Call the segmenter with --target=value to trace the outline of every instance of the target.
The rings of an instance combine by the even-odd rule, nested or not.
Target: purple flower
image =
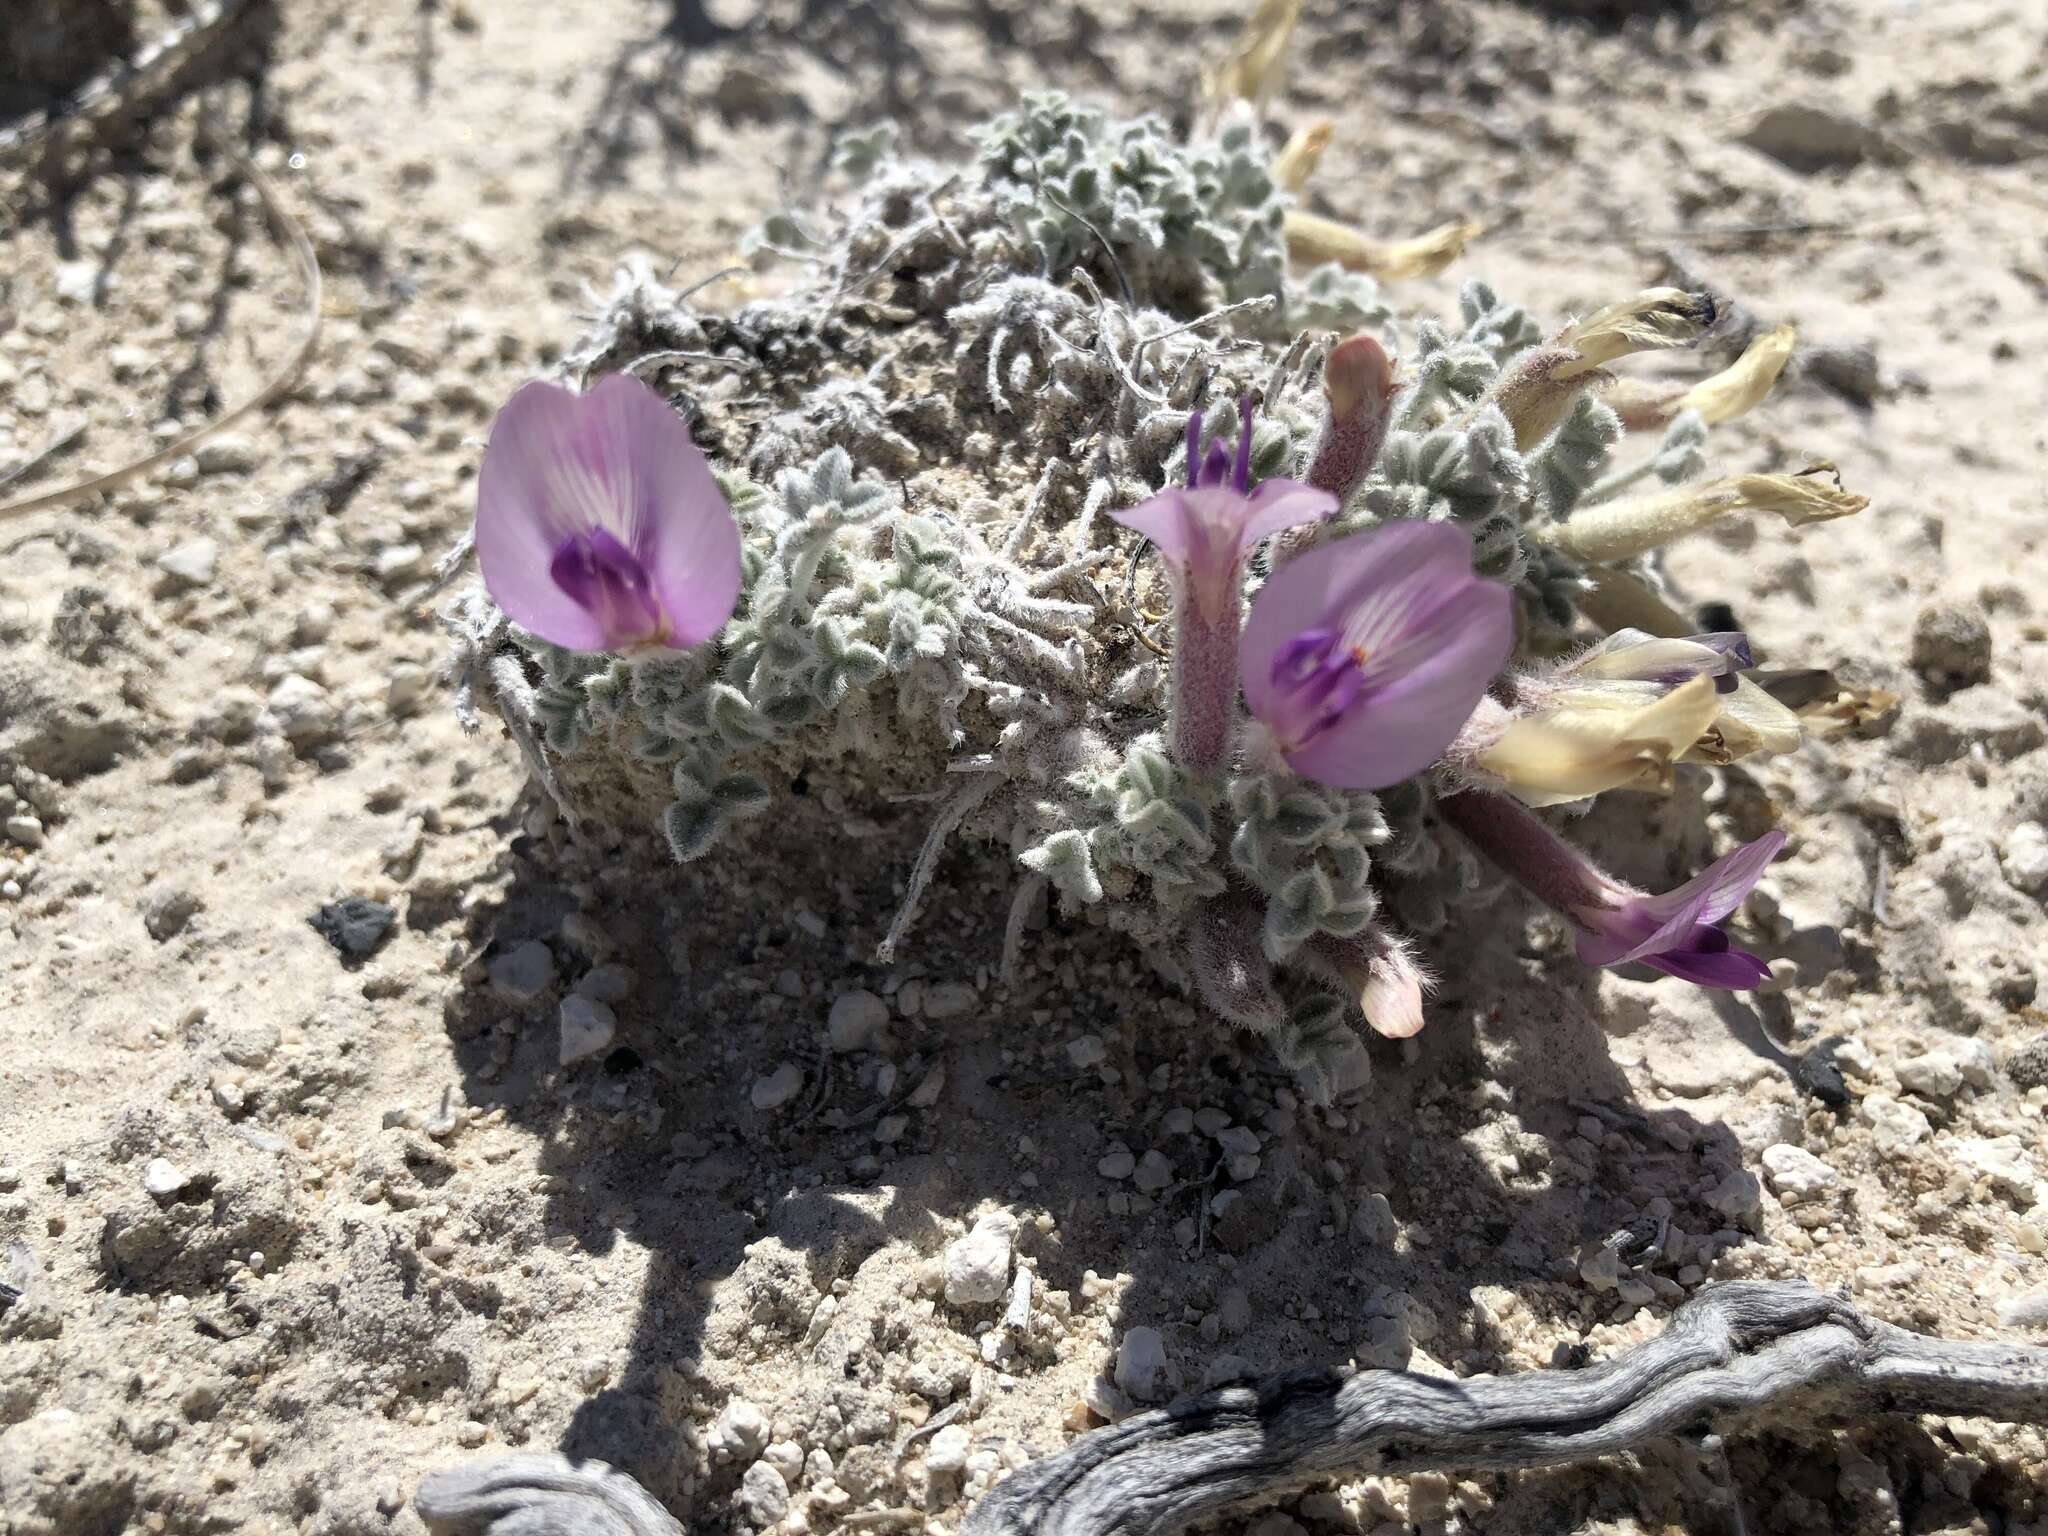
[[[1760,958],[1734,947],[1719,923],[1738,907],[1785,844],[1785,833],[1773,831],[1727,854],[1684,885],[1658,896],[1635,893],[1611,880],[1604,904],[1575,908],[1571,914],[1583,928],[1576,947],[1580,961],[1597,967],[1642,963],[1700,985],[1737,990],[1754,989],[1769,973]]]
[[[1588,965],[1612,967],[1639,962],[1700,985],[1737,990],[1753,989],[1769,972],[1760,958],[1735,948],[1718,924],[1740,905],[1787,840],[1775,830],[1731,852],[1676,890],[1652,896],[1613,878],[1513,798],[1472,789],[1440,798],[1435,804],[1442,819],[1466,835],[1483,854],[1535,896],[1569,918],[1579,928],[1578,957]]]
[[[1249,488],[1253,414],[1248,397],[1240,399],[1241,430],[1234,454],[1219,439],[1202,456],[1199,415],[1190,415],[1187,427],[1188,485],[1169,488],[1135,507],[1112,516],[1156,545],[1171,575],[1175,601],[1171,725],[1172,756],[1181,766],[1200,771],[1218,769],[1228,758],[1234,731],[1242,562],[1266,538],[1282,529],[1331,517],[1338,505],[1334,496],[1290,480],[1271,478]]]
[[[1714,632],[1679,638],[1660,638],[1635,629],[1619,629],[1561,669],[1568,678],[1604,681],[1650,683],[1672,689],[1700,675],[1713,676],[1717,693],[1736,692],[1739,674],[1755,665],[1753,655],[1744,632]]]
[[[477,483],[476,550],[487,590],[510,619],[541,638],[571,650],[597,652],[651,647],[688,648],[716,634],[736,606],[741,580],[739,529],[686,425],[653,390],[626,374],[607,376],[586,396],[540,381],[517,390],[495,419]]]
[[[1289,527],[1325,519],[1336,511],[1336,497],[1292,480],[1271,477],[1249,489],[1252,415],[1248,398],[1240,401],[1241,431],[1234,453],[1219,440],[1211,441],[1205,458],[1200,447],[1200,416],[1191,413],[1187,425],[1188,485],[1169,488],[1135,507],[1112,514],[1115,520],[1143,535],[1158,548],[1180,593],[1192,598],[1204,613],[1214,615],[1238,599],[1237,583],[1243,560],[1267,537]]]
[[[1459,731],[1508,657],[1513,641],[1512,598],[1505,587],[1472,574],[1470,536],[1450,524],[1400,522],[1307,550],[1272,575],[1255,598],[1242,641],[1242,680],[1247,707],[1271,730],[1290,768],[1310,778],[1340,788],[1377,789],[1396,783],[1434,762]]]

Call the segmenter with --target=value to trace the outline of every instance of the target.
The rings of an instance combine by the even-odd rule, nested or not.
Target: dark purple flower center
[[[1345,646],[1340,631],[1324,628],[1301,632],[1281,647],[1273,659],[1271,676],[1274,692],[1267,721],[1287,750],[1296,751],[1335,726],[1360,699],[1368,684],[1363,669],[1366,656]]]
[[[1227,485],[1240,496],[1248,494],[1253,428],[1252,406],[1248,394],[1239,397],[1240,433],[1234,452],[1219,437],[1211,441],[1204,456],[1201,445],[1202,420],[1199,412],[1191,413],[1186,424],[1188,484],[1191,489]]]
[[[557,547],[550,565],[551,578],[569,598],[597,618],[612,645],[621,646],[662,639],[669,631],[669,624],[645,568],[633,551],[605,530],[599,529],[566,537]]]

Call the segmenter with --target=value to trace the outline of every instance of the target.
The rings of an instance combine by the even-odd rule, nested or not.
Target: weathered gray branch
[[[1194,1397],[1091,1434],[999,1483],[966,1518],[962,1536],[1164,1536],[1224,1507],[1333,1474],[1546,1466],[1621,1452],[1660,1438],[1726,1434],[1772,1419],[1922,1412],[2048,1423],[2048,1349],[1933,1339],[1862,1318],[1847,1302],[1800,1283],[1740,1282],[1705,1291],[1678,1311],[1664,1333],[1599,1366],[1456,1381],[1385,1370],[1292,1372]],[[437,1474],[422,1486],[416,1504],[437,1532],[517,1536],[665,1536],[675,1528],[649,1497],[603,1465],[527,1455]]]
[[[999,1483],[963,1523],[963,1536],[1161,1536],[1228,1505],[1340,1470],[1354,1473],[1546,1466],[1619,1452],[1656,1438],[1728,1431],[1786,1412],[1931,1412],[2036,1422],[2048,1419],[2048,1351],[1999,1343],[1948,1343],[1863,1319],[1849,1304],[1803,1284],[1743,1283],[1720,1285],[1681,1307],[1664,1333],[1599,1366],[1449,1381],[1397,1371],[1301,1372],[1205,1394],[1091,1434]]]
[[[574,1461],[553,1453],[496,1458],[438,1471],[424,1480],[414,1498],[415,1507],[435,1536],[485,1532],[490,1536],[683,1536],[680,1524],[631,1478],[599,1461]]]

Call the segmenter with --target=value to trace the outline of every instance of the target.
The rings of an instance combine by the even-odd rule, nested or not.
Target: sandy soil
[[[1682,268],[1821,343],[1874,348],[1876,371],[1809,373],[1714,442],[1729,471],[1835,460],[1870,512],[1799,534],[1760,528],[1685,547],[1671,568],[1696,602],[1727,602],[1776,665],[1828,665],[1904,700],[1891,724],[1600,814],[1592,835],[1625,874],[1662,883],[1774,819],[1795,842],[1748,912],[1777,984],[1753,1000],[1581,972],[1553,923],[1510,903],[1435,958],[1453,979],[1419,1040],[1378,1047],[1372,1088],[1331,1112],[1300,1105],[1270,1064],[1162,989],[1108,935],[1051,928],[1017,989],[993,983],[1007,874],[966,851],[945,867],[961,925],[926,927],[906,964],[867,962],[905,867],[891,850],[805,842],[687,875],[569,840],[528,798],[508,744],[460,733],[438,674],[444,643],[410,592],[467,520],[480,437],[496,404],[572,340],[587,296],[629,252],[708,275],[783,193],[801,200],[836,129],[894,111],[925,148],[1038,82],[1178,115],[1238,14],[1226,3],[712,4],[367,0],[286,7],[259,78],[204,98],[281,182],[328,275],[321,345],[287,402],[146,484],[0,529],[0,1091],[0,1275],[22,1292],[0,1315],[0,1532],[414,1532],[417,1479],[466,1455],[557,1446],[625,1466],[697,1529],[953,1526],[988,1478],[1120,1406],[1099,1381],[1133,1327],[1158,1330],[1167,1363],[1150,1390],[1296,1363],[1358,1361],[1464,1374],[1594,1359],[1648,1333],[1703,1282],[1803,1275],[1900,1324],[1972,1338],[2048,1315],[2048,1051],[2037,1001],[2048,889],[2048,588],[2038,574],[2048,522],[2048,82],[2040,8],[2008,3],[1734,5],[1607,30],[1508,0],[1310,5],[1281,119],[1339,118],[1316,203],[1389,235],[1469,214],[1491,230],[1451,275],[1397,290],[1404,312],[1444,312],[1470,274],[1545,312],[1581,310]],[[242,395],[290,350],[303,303],[287,250],[230,164],[200,151],[192,100],[55,208],[15,177],[0,230],[0,474],[82,423],[77,441],[1,497],[123,462]],[[1241,1518],[1261,1531],[2027,1531],[2048,1511],[2048,1450],[2039,1431],[1930,1420],[1774,1430],[1730,1446],[1727,1478],[1677,1450],[1546,1476],[1350,1481]],[[1040,1315],[1019,1337],[943,1294],[946,1244],[995,1209],[1012,1213]],[[616,997],[618,1048],[560,1067],[556,1005],[572,987]],[[390,903],[397,921],[368,958],[346,958],[308,920],[347,896]],[[955,1404],[959,1436],[903,1438]]]

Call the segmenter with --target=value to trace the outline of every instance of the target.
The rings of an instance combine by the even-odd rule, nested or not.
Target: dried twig
[[[1229,1506],[1338,1473],[1411,1474],[1429,1469],[1538,1468],[1620,1453],[1658,1439],[1676,1438],[1713,1450],[1722,1435],[1773,1421],[1887,1413],[1969,1415],[2032,1424],[2048,1421],[2048,1350],[1991,1342],[1948,1342],[1866,1319],[1846,1302],[1800,1282],[1735,1282],[1702,1293],[1678,1311],[1664,1333],[1594,1368],[1451,1380],[1392,1370],[1290,1372],[1209,1392],[1088,1435],[999,1483],[963,1521],[962,1536],[1163,1536]],[[546,1530],[562,1536],[665,1536],[676,1528],[655,1508],[633,1504],[605,1465],[523,1455],[437,1473],[423,1484],[415,1503],[437,1534],[491,1536]]]
[[[289,389],[312,356],[320,334],[322,279],[317,255],[302,226],[288,210],[270,178],[249,159],[229,149],[228,154],[242,175],[248,179],[291,245],[305,287],[305,330],[298,344],[282,366],[251,396],[216,419],[182,434],[160,450],[113,471],[0,505],[0,523],[58,505],[109,492],[194,451],[199,444],[278,399]]]
[[[1520,1468],[1553,1465],[1621,1452],[1655,1439],[1721,1433],[1792,1415],[1806,1423],[1822,1413],[1925,1412],[2031,1422],[2048,1421],[2048,1351],[1999,1343],[1944,1342],[1864,1319],[1850,1305],[1802,1283],[1738,1282],[1704,1292],[1676,1313],[1666,1332],[1593,1369],[1447,1380],[1390,1370],[1296,1372],[1211,1392],[1094,1433],[1000,1483],[963,1522],[963,1536],[1164,1536],[1227,1506],[1337,1472],[1403,1474],[1435,1469]]]
[[[682,1526],[630,1477],[598,1461],[577,1462],[558,1455],[505,1456],[445,1469],[428,1476],[415,1495],[415,1507],[432,1532],[550,1532],[562,1536],[682,1536]]]

